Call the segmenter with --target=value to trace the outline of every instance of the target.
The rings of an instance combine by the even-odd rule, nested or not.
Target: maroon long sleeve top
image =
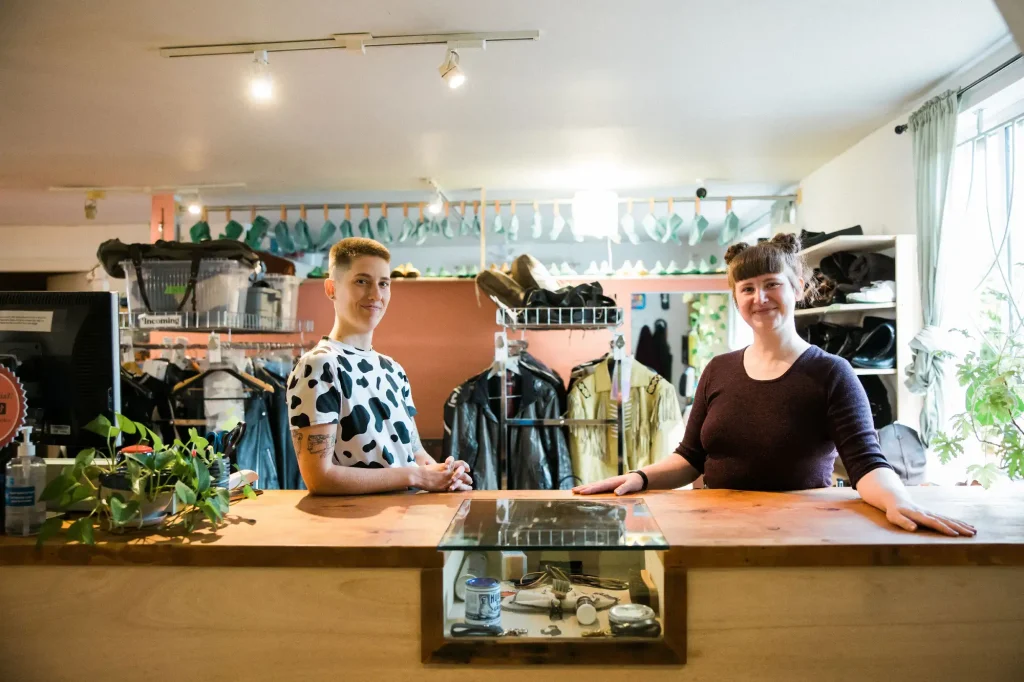
[[[779,378],[761,381],[750,378],[743,365],[743,349],[714,357],[701,375],[683,439],[676,452],[703,474],[706,487],[767,491],[796,490],[829,487],[837,450],[854,485],[868,472],[879,467],[891,468],[881,453],[866,393],[847,361],[811,345]]]

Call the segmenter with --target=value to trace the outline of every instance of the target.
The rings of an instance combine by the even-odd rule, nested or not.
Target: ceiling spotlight
[[[273,96],[273,83],[270,75],[267,52],[266,50],[259,50],[254,53],[254,57],[252,65],[250,83],[250,95],[253,100],[259,102],[264,102],[270,100]]]
[[[427,207],[427,211],[432,215],[438,215],[442,212],[443,208],[443,202],[442,198],[439,193],[435,198]]]
[[[189,214],[193,216],[199,216],[203,210],[201,206],[198,202],[194,201],[189,203],[187,209]]]
[[[450,89],[455,89],[459,87],[464,83],[466,79],[465,75],[459,66],[459,54],[455,49],[449,48],[447,51],[445,61],[437,68],[442,78],[448,85]]]

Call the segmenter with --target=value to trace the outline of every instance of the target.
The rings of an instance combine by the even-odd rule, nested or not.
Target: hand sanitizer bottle
[[[46,484],[46,465],[35,456],[35,447],[31,440],[31,427],[23,427],[22,432],[23,439],[18,448],[18,455],[7,464],[5,474],[5,532],[9,535],[25,536],[37,534],[46,518],[46,503],[38,500]]]

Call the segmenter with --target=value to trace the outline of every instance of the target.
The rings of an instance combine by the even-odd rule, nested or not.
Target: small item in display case
[[[659,608],[658,590],[655,583],[648,570],[643,569],[639,570],[635,569],[630,571],[628,583],[630,596],[630,601],[635,604],[640,604],[648,606],[652,608],[657,615]]]
[[[597,610],[594,604],[594,601],[590,596],[582,595],[576,599],[576,618],[580,625],[587,626],[594,624],[597,620]]]
[[[500,584],[496,579],[484,577],[479,577],[466,580],[465,613],[465,622],[471,625],[500,626],[501,620],[501,607]]]
[[[509,581],[521,580],[526,573],[527,565],[527,561],[526,554],[521,551],[501,551],[502,565],[502,580]]]
[[[612,635],[619,636],[644,637],[658,637],[661,633],[661,625],[655,617],[654,611],[651,607],[640,604],[621,604],[611,608],[609,612],[610,631]]]

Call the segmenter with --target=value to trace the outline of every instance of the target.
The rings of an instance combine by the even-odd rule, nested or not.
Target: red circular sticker
[[[15,374],[5,367],[0,366],[0,448],[5,447],[14,440],[25,421],[27,410],[26,395],[23,387]]]

